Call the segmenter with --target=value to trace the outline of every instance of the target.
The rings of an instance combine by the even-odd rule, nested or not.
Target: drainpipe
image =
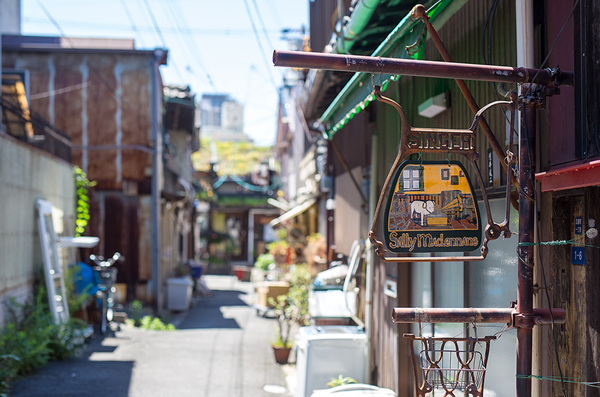
[[[515,0],[516,20],[516,39],[517,61],[517,66],[530,68],[534,68],[534,35],[533,0]]]
[[[364,309],[366,333],[367,338],[366,373],[366,383],[371,384],[371,366],[373,330],[372,328],[373,320],[372,305],[373,307],[373,291],[374,267],[378,259],[372,247],[370,240],[366,238],[366,281]],[[379,193],[377,183],[378,165],[378,138],[377,134],[373,134],[372,139],[371,161],[369,201],[369,222],[371,222],[375,215],[376,205],[379,197]]]
[[[519,242],[533,242],[534,235],[535,213],[534,202],[530,199],[534,194],[533,176],[535,172],[535,159],[536,109],[528,103],[520,110],[518,123],[521,127],[519,140],[520,168],[519,227]],[[516,36],[517,66],[534,68],[534,41],[533,0],[515,0],[516,20]],[[532,373],[533,362],[532,358],[533,338],[532,328],[526,326],[517,328],[517,372],[516,389],[517,397],[530,397],[532,392],[532,381],[527,376]],[[533,270],[534,252],[532,246],[520,246],[518,252],[519,256],[518,271],[517,311],[525,318],[529,318],[533,310]],[[525,89],[531,89],[531,86],[527,84]],[[522,91],[525,86],[519,86]]]
[[[160,110],[160,106],[162,95],[159,91],[160,87],[158,66],[165,55],[162,49],[156,49],[154,53],[153,66],[153,72],[151,84],[151,144],[153,148],[151,194],[151,242],[152,272],[153,276],[152,281],[152,285],[154,296],[154,312],[158,314],[161,310],[162,296],[161,296],[159,267],[160,255],[160,190],[162,158],[162,138],[159,129],[160,127],[159,118],[161,114]]]
[[[343,23],[343,0],[338,0],[338,17],[340,21],[341,28],[341,32],[337,39],[336,53],[348,53],[351,49],[364,30],[378,6],[381,0],[360,0],[355,6],[348,23],[344,28]]]
[[[332,255],[335,247],[334,229],[335,219],[335,176],[333,170],[333,153],[332,142],[328,140],[327,143],[327,156],[325,172],[326,177],[330,178],[330,186],[328,194],[327,192],[326,209],[326,249],[328,262],[337,259]]]

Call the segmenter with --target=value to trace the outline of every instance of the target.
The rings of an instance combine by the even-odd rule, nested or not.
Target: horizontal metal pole
[[[456,79],[496,82],[521,83],[531,83],[535,77],[535,83],[546,85],[553,84],[573,86],[573,73],[561,72],[556,75],[549,69],[531,69],[520,67],[512,67],[446,62],[364,56],[293,51],[273,51],[273,62],[275,66],[369,73]]]
[[[519,317],[519,313],[514,308],[394,308],[392,318],[394,323],[498,323],[513,324],[513,317]],[[566,322],[566,313],[564,309],[552,309],[551,313],[549,309],[534,309],[532,322],[536,324],[549,324],[553,321],[558,324]],[[517,320],[517,324],[521,323]]]

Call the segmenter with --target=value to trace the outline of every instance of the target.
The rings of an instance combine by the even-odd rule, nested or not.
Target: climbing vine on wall
[[[91,187],[95,186],[96,182],[90,181],[84,171],[80,167],[75,167],[74,172],[76,191],[75,205],[76,207],[76,223],[75,236],[82,236],[89,221],[90,217],[90,207],[89,203],[90,199],[89,194]]]

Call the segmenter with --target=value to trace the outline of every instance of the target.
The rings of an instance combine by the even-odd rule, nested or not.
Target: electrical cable
[[[144,0],[144,4],[153,24],[154,30],[159,38],[163,47],[167,48],[166,42],[164,37],[155,17],[151,7],[150,6],[148,2],[148,0]]]
[[[193,54],[193,58],[199,67],[203,72],[209,84],[215,92],[218,92],[212,77],[199,55],[200,53],[199,47],[195,39],[195,35],[190,28],[186,18],[179,4],[176,0],[170,0],[168,3],[169,7],[168,8],[171,12],[172,17],[176,24],[182,28],[183,32],[178,28],[176,29],[183,41],[187,46],[190,54]]]
[[[551,333],[554,347],[555,359],[561,382],[563,397],[567,397],[565,386],[565,382],[561,365],[558,353],[558,344],[554,333],[555,321],[552,311],[552,305],[549,294],[547,281],[541,255],[540,254],[540,250],[538,247],[538,260],[541,270],[542,277],[544,284],[544,288],[551,319]],[[535,180],[531,172],[530,174],[530,182],[533,186],[532,197],[535,207],[534,214],[537,214],[537,210],[541,209],[535,185]],[[522,122],[521,128],[525,134],[525,143],[527,147],[526,150],[528,156],[532,155],[529,149],[531,146],[529,130],[527,132],[527,123]],[[541,230],[540,216],[536,216],[536,223],[538,231],[537,236],[539,244],[539,234]],[[531,156],[528,163],[532,164]],[[523,263],[523,259],[518,255],[520,259]],[[521,197],[527,197],[522,195]]]
[[[145,47],[144,40],[143,42],[143,37],[137,28],[137,26],[130,12],[128,6],[127,8],[126,0],[121,0],[121,3],[124,10],[132,28],[140,42],[143,47]]]
[[[556,363],[559,373],[559,377],[560,377],[563,395],[565,397],[567,396],[565,388],[565,381],[562,370],[558,354],[558,345],[555,334],[554,330],[555,326],[555,320],[552,311],[552,305],[549,294],[548,289],[548,285],[542,260],[541,252],[541,248],[538,248],[538,260],[540,265],[542,277],[544,285],[544,289],[550,314],[551,320],[551,332],[554,349]],[[539,241],[539,231],[541,231],[541,225],[539,217],[537,217],[538,237]],[[538,196],[534,192],[536,202],[536,206],[539,210],[539,200]]]
[[[248,4],[248,0],[244,0],[244,3],[248,17],[250,21],[254,34],[257,44],[262,55],[263,62],[264,62],[271,82],[276,92],[278,92],[278,88],[272,74],[272,68],[270,64],[267,60],[266,54],[261,42],[255,22]]]
[[[556,363],[560,377],[560,380],[562,388],[563,397],[567,397],[565,386],[565,378],[564,378],[558,354],[558,343],[554,334],[555,321],[552,312],[552,304],[550,300],[550,295],[548,291],[548,283],[546,277],[546,273],[542,261],[541,255],[538,254],[538,261],[540,264],[546,298],[550,312],[552,335],[552,339],[554,347],[554,352]],[[541,70],[549,59],[562,33],[573,15],[579,4],[579,0],[576,0],[570,13],[557,35],[544,60],[541,64],[539,68]],[[535,180],[532,178],[531,182],[534,187],[532,194],[536,209],[540,208],[539,203],[539,199],[536,192],[535,185]],[[527,151],[527,155],[531,157],[531,152],[528,150],[531,146],[531,142],[529,142],[529,136],[526,137]],[[538,240],[539,238],[539,232],[541,229],[541,223],[539,217],[537,217],[536,222],[538,229]],[[529,91],[539,73],[539,70],[533,77],[529,86]],[[524,92],[523,96],[527,95],[529,92]],[[530,164],[532,159],[530,158]]]
[[[138,111],[137,107],[133,106],[129,107],[129,103],[121,101],[121,94],[117,90],[117,88],[110,83],[99,70],[95,68],[93,64],[88,63],[88,67],[89,69],[107,89],[110,94],[120,103],[122,108],[133,113],[133,112]],[[73,42],[70,37],[68,37],[60,25],[52,16],[48,10],[43,4],[41,0],[37,0],[38,5],[46,15],[47,17],[57,30],[62,38],[67,42],[71,49],[75,49],[76,48]]]
[[[578,6],[579,4],[579,0],[576,0],[571,11],[563,25],[559,31],[554,41],[545,58],[538,68],[538,70],[532,79],[530,84],[534,83],[540,71],[548,61],[550,56],[552,53],[559,39]]]
[[[149,15],[155,30],[163,48],[168,48],[166,41],[163,35],[159,25],[156,19],[148,0],[144,0],[144,4]],[[173,62],[174,69],[180,80],[184,82],[184,79],[176,63],[177,62]]]

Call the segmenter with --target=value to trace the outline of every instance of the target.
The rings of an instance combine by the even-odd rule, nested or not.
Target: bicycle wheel
[[[114,302],[114,287],[109,287],[106,293],[106,304],[107,308],[106,313],[106,318],[108,322],[109,323],[113,321],[113,316],[114,310],[113,312]]]
[[[98,309],[100,317],[99,322],[99,329],[101,334],[105,334],[107,330],[108,325],[107,316],[107,311],[106,294],[104,291],[98,299],[97,298]]]

